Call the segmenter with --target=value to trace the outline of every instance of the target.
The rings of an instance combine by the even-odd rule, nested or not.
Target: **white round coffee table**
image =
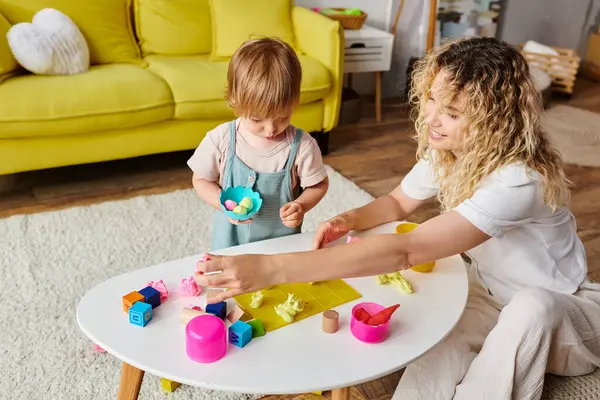
[[[348,398],[348,387],[384,376],[400,369],[419,357],[448,335],[461,317],[467,299],[468,285],[465,267],[460,255],[438,260],[434,272],[425,274],[409,270],[402,273],[413,285],[415,293],[405,294],[392,285],[379,286],[374,277],[347,279],[348,283],[361,293],[363,297],[335,308],[340,313],[340,327],[336,334],[326,334],[321,330],[322,314],[302,320],[254,339],[242,349],[230,344],[225,358],[213,364],[198,364],[187,358],[185,351],[184,326],[178,321],[181,308],[191,303],[204,306],[204,298],[181,297],[177,292],[181,278],[192,275],[199,255],[141,269],[109,279],[93,288],[81,300],[77,309],[77,320],[80,328],[87,337],[123,362],[119,399],[137,399],[144,371],[184,384],[215,390],[245,393],[270,394],[292,394],[334,389],[334,398]],[[393,316],[389,337],[380,344],[365,344],[354,338],[349,330],[349,314],[353,305],[363,301],[372,301],[385,305],[402,304]],[[141,289],[149,280],[164,280],[170,292],[168,300],[154,310],[153,320],[144,328],[130,324],[122,308],[122,296],[134,290]],[[310,249],[313,234],[301,234],[232,248],[219,252],[223,254],[296,252]],[[390,223],[357,235],[364,236],[380,233],[393,233],[397,223]]]

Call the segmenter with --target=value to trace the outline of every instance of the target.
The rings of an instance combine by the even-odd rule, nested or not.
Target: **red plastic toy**
[[[366,324],[368,324],[368,322],[371,317],[371,316],[367,311],[362,308],[360,308],[356,310],[354,315],[356,319],[357,320],[362,322]]]
[[[400,304],[396,304],[385,309],[370,317],[368,320],[367,324],[374,326],[383,324],[387,323],[390,319],[392,314],[394,313],[396,309],[400,307]]]

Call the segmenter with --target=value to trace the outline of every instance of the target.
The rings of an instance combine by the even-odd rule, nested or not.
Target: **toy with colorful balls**
[[[357,16],[363,15],[361,9],[357,8],[344,8],[346,9],[338,8],[324,8],[316,7],[311,9],[314,11],[326,15],[334,15],[339,14]]]
[[[250,188],[239,186],[231,187],[221,192],[220,199],[221,207],[228,217],[232,219],[241,221],[250,219],[259,211],[262,206],[262,200],[259,193],[255,192]]]

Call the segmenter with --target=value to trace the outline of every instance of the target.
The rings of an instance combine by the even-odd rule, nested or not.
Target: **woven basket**
[[[555,47],[551,47],[559,53],[558,55],[552,55],[523,51],[524,44],[520,44],[519,48],[531,66],[538,68],[550,75],[552,79],[552,91],[564,93],[572,95],[574,86],[580,63],[580,58],[574,50],[570,49]]]
[[[356,15],[334,14],[322,14],[333,20],[339,21],[344,29],[355,30],[360,29],[364,23],[368,15],[365,12],[361,10],[361,15]],[[343,11],[345,8],[330,8],[338,11]]]

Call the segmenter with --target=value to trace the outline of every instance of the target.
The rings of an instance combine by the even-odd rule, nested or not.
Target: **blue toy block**
[[[217,316],[221,319],[224,320],[226,317],[227,306],[225,301],[213,304],[208,304],[206,307],[206,312],[209,313],[213,314]]]
[[[129,322],[132,324],[144,327],[151,321],[153,316],[152,309],[152,305],[142,302],[135,302],[129,310]]]
[[[153,309],[154,308],[158,307],[161,303],[160,296],[160,292],[152,287],[148,286],[138,291],[141,295],[143,295],[145,299],[144,302],[151,305]]]
[[[252,326],[245,322],[239,320],[232,324],[229,328],[229,342],[241,348],[251,341],[252,337]]]

